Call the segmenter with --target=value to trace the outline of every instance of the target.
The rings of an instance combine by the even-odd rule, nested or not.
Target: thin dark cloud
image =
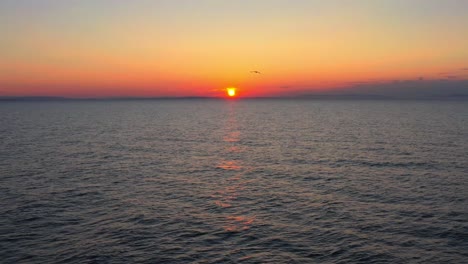
[[[357,82],[349,83],[342,88],[331,91],[321,90],[317,91],[313,89],[305,89],[298,91],[297,95],[306,97],[323,96],[342,98],[385,98],[408,99],[441,99],[445,98],[456,99],[464,99],[468,98],[468,79],[448,78],[444,78],[433,80],[417,78],[419,79],[414,79],[400,80],[396,79],[383,82]]]
[[[460,77],[458,76],[460,73],[461,72],[443,72],[439,73],[439,76],[443,77],[445,79],[456,79]]]
[[[356,81],[352,81],[345,83],[345,86],[357,86],[366,85],[379,84],[388,82],[380,79],[367,79],[369,80]],[[401,80],[395,80],[398,82]]]
[[[347,82],[346,85],[354,86],[359,85],[365,85],[373,82],[363,81],[354,81],[352,82]]]
[[[468,71],[468,67],[464,67],[466,68],[461,68],[450,71],[439,72],[438,75],[445,76],[450,76],[459,74],[463,74],[460,72],[467,71]]]
[[[449,76],[454,78],[450,78],[435,80],[424,80],[418,79],[417,81],[413,80],[408,80],[396,82],[397,80],[390,81],[386,83],[368,85],[351,87],[349,90],[360,94],[369,94],[382,95],[403,98],[414,98],[437,97],[449,97],[459,95],[464,95],[468,96],[468,80],[460,80],[456,79],[456,76]]]

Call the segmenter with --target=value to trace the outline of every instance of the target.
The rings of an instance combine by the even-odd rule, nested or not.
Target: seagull
[[[254,70],[256,71],[250,71],[250,73],[259,74],[261,74],[261,72]]]

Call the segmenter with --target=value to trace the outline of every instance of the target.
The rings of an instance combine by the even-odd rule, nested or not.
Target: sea
[[[276,99],[225,100],[219,99],[162,99],[158,100],[109,100],[33,101],[0,102],[0,263],[468,263],[468,101],[380,100],[310,100]]]

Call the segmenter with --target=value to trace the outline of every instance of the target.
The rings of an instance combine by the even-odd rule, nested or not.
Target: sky
[[[365,91],[372,93],[372,86],[379,91],[404,93],[408,90],[422,92],[452,87],[449,93],[468,93],[468,0],[239,0],[235,1],[205,0],[40,0],[1,0],[0,5],[0,96],[134,97],[183,96],[224,96],[226,87],[236,87],[238,96],[271,96],[300,94]]]

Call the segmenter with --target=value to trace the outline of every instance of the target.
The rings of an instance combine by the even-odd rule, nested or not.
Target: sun
[[[228,87],[230,88],[226,88],[227,95],[230,97],[235,97],[236,95],[236,88],[232,87]]]

